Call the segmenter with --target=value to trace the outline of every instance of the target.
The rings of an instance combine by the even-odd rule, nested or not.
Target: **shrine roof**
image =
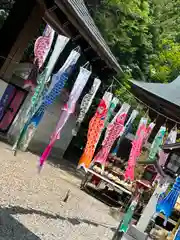
[[[180,149],[180,143],[178,142],[171,144],[166,144],[161,146],[161,147],[163,150],[167,150],[172,151],[170,150]]]
[[[149,83],[137,81],[132,81],[132,83],[134,86],[134,88],[140,88],[160,98],[165,100],[178,106],[180,106],[180,76],[178,76],[175,80],[170,83],[165,84],[157,83]]]

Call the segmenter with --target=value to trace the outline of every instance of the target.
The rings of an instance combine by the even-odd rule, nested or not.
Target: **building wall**
[[[37,131],[29,146],[29,150],[38,154],[43,152],[43,151],[49,142],[50,138],[50,137],[55,129],[57,122],[58,122],[61,110],[64,105],[65,101],[67,97],[63,92],[58,98],[55,103],[48,108],[39,126],[38,127]],[[76,118],[74,114],[72,114],[69,119],[68,121],[62,130],[60,140],[58,140],[55,144],[51,153],[51,156],[53,156],[53,158],[61,158],[66,150],[69,144],[72,139],[72,130],[75,126],[76,120]]]
[[[50,106],[49,107],[46,112],[38,127],[36,132],[28,148],[31,151],[37,154],[41,154],[45,148],[48,144],[52,133],[55,129],[57,123],[59,119],[60,113],[63,106],[67,99],[67,94],[64,93],[66,92],[62,92],[60,96],[59,96],[54,104]],[[76,121],[76,117],[73,113],[69,119],[62,131],[60,140],[57,141],[54,146],[51,155],[54,158],[61,158],[66,150],[69,144],[72,139],[72,130],[75,126]],[[31,96],[29,95],[26,100],[8,133],[8,137],[9,141],[13,144],[15,141],[19,133],[21,128],[22,128],[23,118],[25,111],[30,102]]]

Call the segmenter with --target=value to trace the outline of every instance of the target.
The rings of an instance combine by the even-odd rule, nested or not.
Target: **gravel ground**
[[[11,147],[3,143],[0,143],[0,165],[1,173],[0,184],[1,182],[0,191],[1,208],[0,215],[0,240],[64,240],[102,240],[111,239],[115,228],[119,223],[109,215],[109,208],[99,201],[80,190],[79,189],[80,179],[67,171],[53,166],[47,163],[39,176],[37,172],[37,165],[38,157],[30,153],[26,153],[18,152],[15,158],[11,151]],[[63,200],[70,189],[70,195],[66,204]]]

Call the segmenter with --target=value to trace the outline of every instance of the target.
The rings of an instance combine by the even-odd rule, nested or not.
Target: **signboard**
[[[1,80],[0,81],[0,121],[1,121],[4,115],[6,107],[8,106],[12,99],[14,95],[15,91],[15,87]]]
[[[0,102],[1,100],[1,99],[8,85],[8,83],[7,83],[2,80],[0,80]]]

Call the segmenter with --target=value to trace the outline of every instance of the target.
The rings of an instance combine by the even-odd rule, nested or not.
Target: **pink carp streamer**
[[[51,139],[50,143],[49,144],[44,151],[40,158],[39,163],[39,172],[40,172],[45,161],[48,157],[53,147],[53,146],[58,138],[57,135],[54,135]]]
[[[124,103],[121,108],[112,121],[108,126],[107,129],[104,140],[103,139],[102,147],[96,155],[93,161],[93,163],[100,163],[102,167],[102,170],[104,170],[104,167],[109,154],[114,142],[120,135],[124,130],[124,125],[128,112],[130,108],[130,105],[126,103]]]
[[[141,118],[136,134],[135,138],[132,143],[132,146],[129,159],[128,161],[128,165],[126,169],[125,174],[124,173],[125,180],[129,180],[133,181],[134,179],[134,170],[136,163],[137,159],[140,155],[143,144],[146,131],[146,127],[148,119],[143,117],[144,118]]]
[[[72,90],[69,96],[69,98],[67,102],[62,110],[62,112],[60,116],[60,118],[56,127],[56,129],[51,138],[51,140],[49,144],[43,153],[40,159],[39,166],[40,168],[38,169],[41,169],[45,161],[48,157],[51,151],[53,146],[57,139],[60,139],[60,133],[67,121],[69,117],[73,112],[74,114],[75,107],[78,100],[91,74],[91,72],[85,68],[81,67],[79,73]]]
[[[37,61],[39,68],[40,69],[44,63],[46,59],[51,48],[51,47],[55,33],[53,29],[48,25],[47,25],[45,30],[43,34],[43,36],[38,37],[34,45],[34,53],[35,57],[34,61]]]
[[[25,81],[24,88],[32,87],[31,88],[31,90],[34,91],[35,86],[36,88],[37,82],[38,72],[39,70],[43,65],[47,57],[52,45],[55,33],[55,32],[48,24],[43,34],[43,36],[38,37],[35,42],[34,47],[34,54],[35,56],[34,61],[34,65],[31,72],[28,77]]]
[[[87,142],[83,153],[80,159],[78,164],[78,168],[84,167],[84,170],[89,167],[93,157],[97,144],[101,135],[102,131],[104,127],[105,121],[110,103],[112,99],[112,93],[108,92],[105,92],[105,93],[99,104],[95,114],[91,120],[90,119],[88,133],[87,138]]]

